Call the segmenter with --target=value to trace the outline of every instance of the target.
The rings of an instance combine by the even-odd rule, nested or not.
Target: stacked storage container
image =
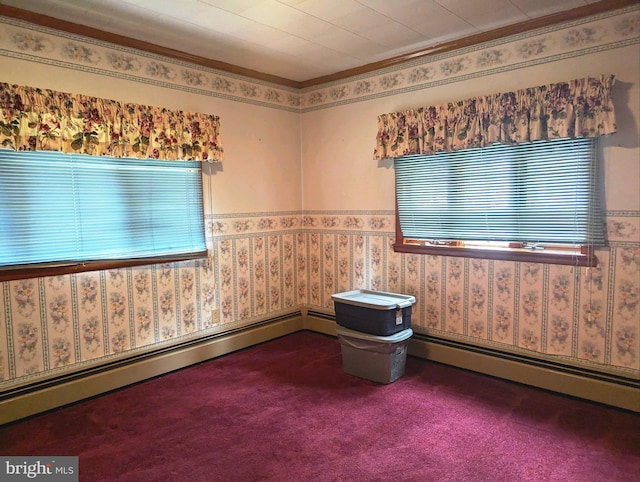
[[[408,295],[366,290],[356,290],[332,295],[335,307],[338,337],[340,341],[344,372],[380,383],[391,383],[404,375],[408,342],[413,333],[411,329],[411,311],[416,298]]]

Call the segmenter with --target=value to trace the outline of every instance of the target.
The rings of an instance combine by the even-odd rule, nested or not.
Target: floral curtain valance
[[[480,97],[444,104],[382,115],[378,116],[378,129],[374,159],[392,158],[409,154],[429,154],[481,147],[495,143],[515,144],[537,140],[578,137],[595,137],[616,132],[614,108],[611,98],[611,90],[614,80],[614,75],[603,75],[597,79],[591,77]]]
[[[222,161],[223,151],[220,142],[220,125],[218,116],[199,113],[184,112],[93,97],[9,84],[0,82],[0,146],[17,150],[50,150],[70,153],[170,160],[194,160],[214,162]]]

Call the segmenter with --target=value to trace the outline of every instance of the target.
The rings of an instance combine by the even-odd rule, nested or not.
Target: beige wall
[[[332,312],[331,294],[358,287],[415,294],[414,331],[636,378],[639,371],[640,293],[640,153],[638,136],[640,91],[638,8],[628,8],[621,11],[363,76],[299,91],[208,70],[0,18],[0,81],[220,115],[225,161],[220,165],[205,165],[205,190],[209,241],[212,257],[205,261],[0,283],[0,390],[13,387],[181,341],[235,328],[305,307],[314,310]],[[397,254],[390,247],[394,234],[394,174],[391,161],[372,161],[377,115],[413,107],[603,73],[616,74],[614,93],[620,132],[602,141],[609,248],[598,252],[601,263],[597,269]],[[83,56],[70,56],[69,42],[87,48]],[[219,323],[210,315],[213,308],[221,309]],[[534,56],[529,44],[540,47]]]

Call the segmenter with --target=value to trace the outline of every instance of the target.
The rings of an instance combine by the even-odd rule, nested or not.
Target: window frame
[[[207,257],[207,250],[188,255],[161,257],[152,257],[141,259],[129,259],[102,261],[92,261],[84,263],[67,264],[59,266],[47,266],[39,267],[35,266],[20,268],[11,268],[0,270],[0,282],[42,277],[56,276],[86,272],[149,265],[169,263],[191,260],[203,259]]]
[[[410,239],[404,237],[400,225],[398,212],[396,207],[396,235],[395,242],[392,246],[394,251],[398,253],[457,257],[500,260],[523,262],[528,262],[589,267],[596,267],[598,263],[594,248],[590,246],[579,246],[575,250],[565,249],[554,249],[545,247],[544,249],[507,247],[502,248],[490,247],[447,246],[439,246],[419,244],[413,244]]]
[[[394,180],[395,202],[395,241],[392,245],[394,252],[410,254],[428,255],[500,260],[589,267],[596,267],[598,263],[594,246],[585,244],[578,245],[543,243],[536,245],[526,245],[520,242],[496,242],[477,240],[479,241],[444,241],[436,244],[432,244],[426,240],[405,237],[401,227],[398,201],[397,180]]]
[[[56,276],[86,272],[150,265],[170,263],[193,260],[205,259],[209,256],[206,246],[204,250],[195,252],[158,256],[152,256],[141,258],[121,258],[98,260],[93,260],[82,262],[54,262],[25,264],[4,268],[0,266],[0,282],[19,280],[41,277]],[[199,182],[202,193],[202,224],[204,231],[206,244],[206,220],[204,186],[204,170],[201,165]],[[169,162],[181,162],[179,161],[165,161]]]

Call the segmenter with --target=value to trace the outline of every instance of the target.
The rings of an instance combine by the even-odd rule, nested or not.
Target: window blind
[[[7,268],[36,264],[55,265],[103,260],[120,260],[153,258],[205,252],[201,168],[198,162],[172,162],[143,159],[121,159],[49,152],[20,152],[0,149],[0,266]]]
[[[427,155],[414,155],[395,158],[396,188],[399,219],[404,237],[429,240],[498,241],[584,245],[604,245],[604,233],[599,195],[595,139],[575,138],[536,142],[514,145],[493,145],[488,147]]]

